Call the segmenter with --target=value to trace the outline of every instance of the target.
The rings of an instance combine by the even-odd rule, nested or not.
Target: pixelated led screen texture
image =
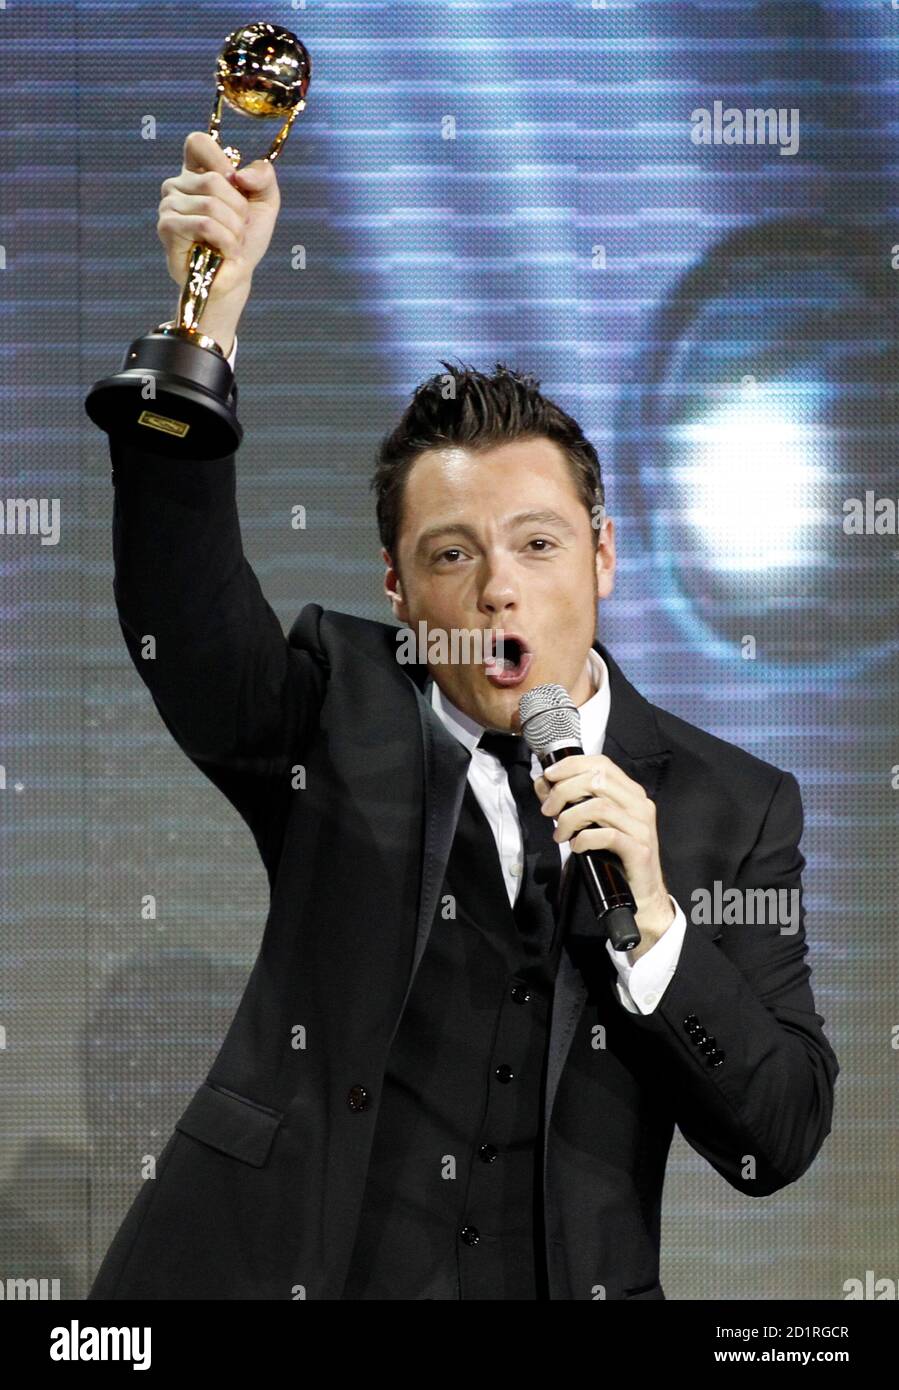
[[[846,531],[846,499],[898,497],[895,139],[899,13],[888,4],[472,3],[313,4],[249,14],[236,5],[18,3],[2,9],[3,493],[59,498],[59,536],[3,535],[3,968],[0,974],[0,1276],[59,1277],[63,1297],[82,1297],[142,1177],[216,1056],[256,955],[269,902],[266,875],[245,823],[172,741],[129,660],[112,603],[111,477],[106,441],[82,410],[89,384],[119,367],[127,343],[174,313],[176,298],[154,227],[162,179],[179,171],[185,134],[208,125],[214,57],[229,30],[259,16],[297,31],[314,57],[309,101],[277,165],[283,211],[239,328],[239,503],[245,551],[285,630],[307,601],[389,622],[369,480],[376,444],[442,357],[527,370],[580,422],[600,453],[619,552],[616,592],[600,607],[599,634],[634,685],[657,704],[797,775],[804,801],[805,907],[816,1003],[841,1064],[833,1133],[806,1177],[763,1201],[740,1195],[676,1134],[664,1191],[661,1276],[668,1298],[840,1298],[846,1278],[896,1273],[896,786],[897,534]],[[779,110],[776,140],[751,144],[715,139],[715,106]],[[223,131],[253,158],[273,129],[225,111]],[[696,141],[698,109],[709,113],[711,139]],[[141,915],[146,892],[157,898],[156,920]]]

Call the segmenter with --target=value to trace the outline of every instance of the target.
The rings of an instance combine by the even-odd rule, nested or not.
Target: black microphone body
[[[597,922],[603,927],[613,948],[620,951],[636,947],[642,939],[635,918],[637,907],[618,856],[609,851],[593,849],[571,854],[580,862],[580,868]],[[537,754],[543,767],[554,764],[569,756],[583,756],[583,750],[577,743],[555,748]],[[590,800],[589,796],[578,801]]]

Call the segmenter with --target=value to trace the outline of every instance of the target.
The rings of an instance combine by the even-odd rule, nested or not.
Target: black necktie
[[[481,736],[478,747],[497,757],[507,772],[510,788],[517,807],[524,845],[524,870],[521,888],[514,904],[514,911],[522,937],[538,953],[548,950],[552,942],[561,873],[560,847],[553,837],[554,826],[552,818],[543,815],[531,778],[532,752],[522,736],[488,731]]]

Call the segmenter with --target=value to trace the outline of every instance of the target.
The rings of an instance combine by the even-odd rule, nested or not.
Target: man
[[[241,551],[233,458],[177,464],[113,440],[115,591],[125,641],[166,725],[191,759],[233,802],[251,829],[270,877],[272,903],[259,955],[228,1036],[119,1231],[91,1289],[91,1298],[406,1299],[659,1299],[660,1194],[674,1125],[734,1188],[752,1196],[771,1194],[805,1173],[830,1129],[837,1061],[815,1013],[801,912],[729,926],[687,918],[696,891],[775,903],[800,891],[802,808],[795,778],[647,703],[595,637],[596,602],[612,593],[616,552],[595,453],[575,422],[522,377],[501,367],[491,376],[450,368],[422,386],[381,450],[374,479],[387,595],[396,618],[415,633],[479,633],[488,645],[480,659],[404,657],[396,627],[306,605],[285,637]],[[275,171],[262,161],[236,173],[208,135],[188,136],[182,175],[164,183],[159,227],[177,283],[192,240],[209,240],[227,256],[202,325],[234,358],[236,325],[279,209]],[[581,712],[583,753],[542,772],[516,731],[520,695],[544,681],[564,685]],[[574,857],[591,848],[618,854],[636,901],[640,945],[620,954],[597,932]],[[143,660],[147,634],[156,636],[154,660]]]

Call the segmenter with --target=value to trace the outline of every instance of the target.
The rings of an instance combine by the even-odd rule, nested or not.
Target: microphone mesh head
[[[542,684],[524,693],[519,702],[522,735],[532,750],[540,757],[558,747],[581,745],[580,712],[563,686],[555,684]]]

